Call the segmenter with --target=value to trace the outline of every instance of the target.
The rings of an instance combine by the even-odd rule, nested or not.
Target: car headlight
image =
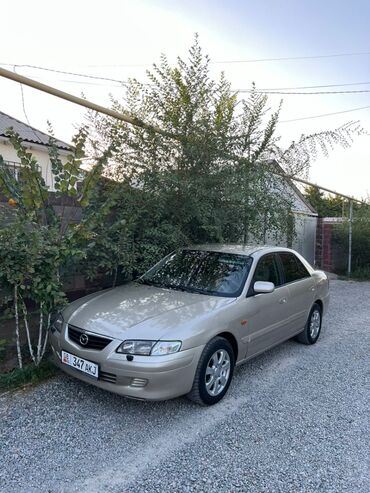
[[[166,355],[175,353],[179,351],[181,347],[181,341],[158,341],[153,347],[151,353],[151,355],[155,356]]]
[[[63,327],[64,321],[63,317],[61,313],[57,313],[51,324],[51,330],[52,332],[57,331],[60,333],[61,332]]]
[[[155,356],[166,355],[178,352],[181,347],[181,341],[163,341],[139,340],[127,340],[122,343],[117,349],[118,354],[119,353],[135,355]]]

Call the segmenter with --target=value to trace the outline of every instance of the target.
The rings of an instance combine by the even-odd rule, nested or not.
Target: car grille
[[[68,335],[69,339],[78,345],[83,348],[89,349],[100,350],[104,349],[112,340],[108,338],[103,337],[89,333],[79,328],[69,324],[68,327]],[[87,334],[88,339],[86,344],[82,344],[80,339],[82,334]]]
[[[103,380],[104,381],[115,384],[117,379],[117,375],[107,372],[100,371],[99,376],[99,380]]]

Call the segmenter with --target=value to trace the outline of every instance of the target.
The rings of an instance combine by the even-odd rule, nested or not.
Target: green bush
[[[43,360],[37,367],[33,364],[26,365],[21,369],[17,368],[7,373],[0,373],[0,392],[18,388],[27,385],[36,384],[54,376],[57,372],[56,368],[47,360]]]
[[[351,277],[359,279],[370,279],[370,206],[364,205],[361,207],[357,207],[354,211],[352,233],[352,272]],[[349,236],[348,232],[349,224],[346,222],[340,225],[336,225],[333,229],[333,251],[343,257],[343,262],[338,271],[339,274],[347,274],[347,255],[349,243]]]

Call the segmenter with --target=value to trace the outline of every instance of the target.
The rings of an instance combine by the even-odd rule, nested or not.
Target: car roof
[[[280,247],[264,245],[254,245],[232,244],[203,244],[199,245],[191,245],[185,249],[192,250],[198,250],[218,252],[237,254],[242,255],[251,256],[258,252],[261,254],[270,252],[285,251],[289,252],[293,252],[293,250],[284,247]]]

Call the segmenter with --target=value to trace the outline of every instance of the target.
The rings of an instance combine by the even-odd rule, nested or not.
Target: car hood
[[[175,328],[188,324],[193,325],[216,310],[232,302],[234,298],[219,297],[142,285],[134,282],[122,286],[82,298],[74,302],[64,310],[63,315],[66,322],[92,332],[123,340],[128,338],[145,339],[158,339],[171,336]]]

